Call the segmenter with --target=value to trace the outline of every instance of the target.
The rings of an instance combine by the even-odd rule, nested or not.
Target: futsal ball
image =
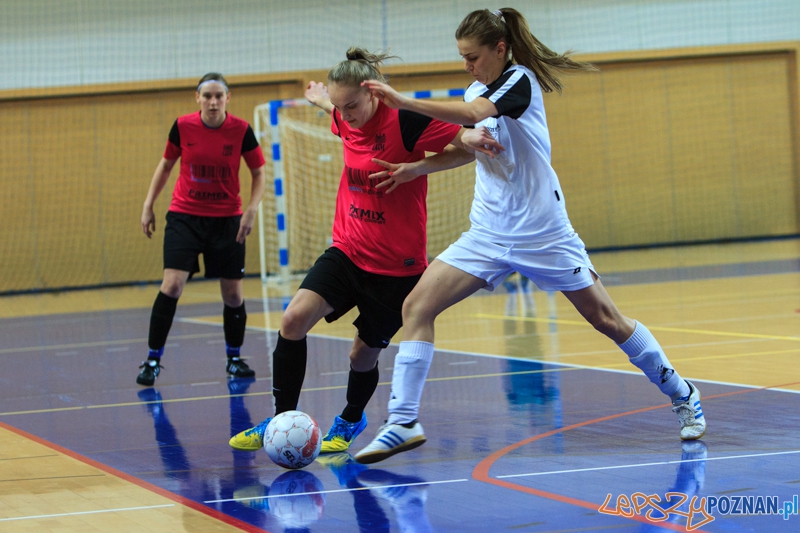
[[[264,448],[272,461],[278,465],[288,469],[300,469],[312,463],[318,455],[321,448],[322,438],[318,424],[308,415],[300,411],[288,411],[277,415],[268,423],[264,436]]]
[[[282,473],[271,485],[269,491],[270,500],[269,507],[269,512],[280,520],[286,530],[308,528],[308,526],[322,517],[325,505],[324,488],[320,480],[309,471],[291,471]]]

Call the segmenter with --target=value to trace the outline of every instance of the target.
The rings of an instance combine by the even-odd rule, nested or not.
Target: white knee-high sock
[[[417,341],[402,341],[394,363],[391,398],[388,405],[389,411],[388,423],[401,424],[409,423],[417,419],[420,401],[426,377],[433,358],[434,347],[432,343]]]
[[[665,394],[673,400],[689,395],[690,391],[688,385],[671,366],[661,346],[648,329],[642,324],[637,321],[635,329],[630,338],[623,343],[618,345],[628,356],[631,363],[642,370],[647,377]]]

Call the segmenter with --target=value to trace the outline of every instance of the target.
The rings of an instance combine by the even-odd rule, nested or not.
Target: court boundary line
[[[562,433],[594,424],[628,416],[665,408],[668,405],[657,405],[633,410],[588,420],[552,430],[527,438],[502,448],[489,455],[478,463],[473,470],[471,478],[485,483],[547,499],[554,501],[588,509],[597,512],[603,505],[539,489],[503,480],[489,475],[490,468],[500,459],[512,451],[537,441]],[[623,518],[678,531],[688,531],[685,527],[675,525],[664,522],[656,522],[639,515],[630,516],[618,515]],[[771,387],[762,387],[717,394],[703,397],[706,400],[713,399],[765,390]],[[800,384],[800,381],[778,385],[775,387],[783,387]],[[694,531],[703,533],[698,528]]]
[[[205,505],[172,492],[153,484],[61,446],[20,429],[0,421],[0,427],[19,436],[37,443],[53,450],[59,453],[102,471],[121,480],[126,481],[205,515],[231,526],[250,533],[269,533],[265,529],[257,527]]]
[[[309,495],[342,493],[345,492],[356,492],[363,491],[375,488],[383,488],[381,489],[400,487],[422,486],[466,482],[471,481],[466,478],[459,479],[432,481],[425,481],[400,484],[380,485],[341,489],[306,492],[298,493],[269,495],[243,498],[236,498],[204,501],[203,503],[220,503],[237,502],[287,497],[293,497]]]
[[[125,511],[145,510],[170,507],[175,507],[174,503],[170,504],[164,504],[152,506],[144,506],[125,508],[109,509],[89,511],[74,512],[43,515],[34,515],[19,517],[0,518],[0,522],[16,521],[21,520],[43,519],[74,516],[100,514]]]
[[[700,459],[694,459],[648,462],[650,463],[639,463],[586,468],[552,471],[502,475],[496,476],[496,479],[502,479],[524,477],[530,477],[560,474],[587,472],[654,466],[660,466],[685,463],[740,459],[759,457],[765,457],[796,454],[800,453],[800,450],[787,450],[789,451],[761,453],[714,457],[708,457]]]
[[[552,366],[557,368],[524,371],[485,373],[458,376],[430,377],[426,379],[426,383],[457,380],[541,373],[558,372],[566,370],[587,370],[641,376],[641,371],[590,366],[556,361],[549,361],[491,354],[444,349],[436,349],[438,353],[524,362]],[[76,411],[88,409],[98,409],[144,405],[159,403],[178,403],[196,401],[227,399],[234,397],[251,397],[272,395],[271,391],[238,394],[226,394],[166,399],[155,401],[124,402],[109,404],[89,405],[4,412],[0,412],[0,417],[30,414],[51,413],[65,411]],[[785,389],[780,386],[763,386],[697,378],[685,376],[694,382],[741,388],[749,390],[766,390],[783,393],[800,394],[800,390]],[[347,385],[333,385],[331,386],[303,388],[301,392],[317,392],[331,390],[344,389]],[[308,336],[345,342],[351,342],[350,338],[345,338],[327,335],[312,334]],[[391,382],[379,382],[379,386],[391,385]],[[627,361],[617,365],[628,365]],[[252,328],[262,330],[265,328]]]

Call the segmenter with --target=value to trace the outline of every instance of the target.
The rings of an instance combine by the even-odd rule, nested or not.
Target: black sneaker
[[[254,377],[255,373],[244,361],[243,359],[237,357],[229,358],[226,366],[226,370],[232,377],[243,378]]]
[[[145,360],[140,367],[140,372],[136,379],[137,384],[145,386],[152,386],[159,374],[162,367],[159,360],[153,359]]]

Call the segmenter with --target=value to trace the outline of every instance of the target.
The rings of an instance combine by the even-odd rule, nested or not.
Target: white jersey
[[[470,214],[471,232],[498,243],[537,243],[550,241],[574,232],[566,211],[564,197],[557,177],[551,165],[551,147],[541,89],[534,73],[524,66],[508,64],[501,77],[487,86],[476,81],[467,88],[464,99],[467,103],[479,97],[487,98],[497,106],[499,114],[479,122],[476,127],[485,126],[496,140],[505,147],[505,151],[494,158],[476,152],[476,181],[474,198]]]

